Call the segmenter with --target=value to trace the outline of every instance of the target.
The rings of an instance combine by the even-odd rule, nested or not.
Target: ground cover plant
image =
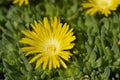
[[[0,79],[5,80],[120,80],[120,1],[118,0],[61,0],[0,0]]]

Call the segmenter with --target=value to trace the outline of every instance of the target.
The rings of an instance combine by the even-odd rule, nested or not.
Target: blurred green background
[[[81,4],[84,0],[29,0],[30,4],[28,5],[24,5],[24,3],[21,7],[16,4],[12,4],[12,0],[0,0],[0,78],[4,80],[120,80],[120,11],[119,6],[116,11],[112,12],[112,14],[107,17],[103,15],[99,15],[97,14],[93,16],[87,15]],[[30,28],[30,23],[33,23],[33,20],[43,20],[43,17],[48,17],[48,18],[56,16],[61,19],[62,24],[66,22],[71,26],[69,27],[74,28],[74,32],[77,39],[73,42],[77,45],[70,51],[73,55],[69,62],[67,62],[68,68],[66,69],[62,68],[50,70],[44,70],[44,72],[41,68],[37,69],[34,69],[34,65],[29,64],[28,62],[28,58],[24,56],[24,54],[20,49],[22,45],[18,42],[22,37],[21,30]]]

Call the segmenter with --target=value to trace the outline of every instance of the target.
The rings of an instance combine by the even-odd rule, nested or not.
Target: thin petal
[[[18,0],[14,0],[13,3],[14,4],[15,4],[20,1]]]
[[[89,8],[94,6],[94,4],[87,3],[83,3],[82,6],[85,8]]]
[[[71,44],[67,44],[63,45],[65,44],[62,45],[60,50],[65,50],[73,48],[75,44],[73,43],[69,43]]]
[[[92,15],[99,11],[99,9],[95,8],[91,8],[85,13]]]
[[[56,62],[56,57],[54,56],[52,56],[53,63],[53,67],[56,68],[57,67]]]
[[[49,70],[53,69],[52,68],[52,58],[50,57],[49,61],[49,65],[47,66],[49,66]]]
[[[37,50],[30,50],[32,51],[28,51],[25,56],[27,56],[31,54],[34,54],[42,52],[43,51]]]
[[[24,1],[25,0],[20,0],[19,5],[19,6],[23,6],[22,5]]]
[[[43,69],[44,70],[45,70],[47,66],[49,58],[49,56],[47,56],[44,58]]]
[[[36,63],[35,69],[36,68],[37,68],[44,62],[44,58],[45,56],[41,57]]]
[[[35,49],[35,47],[23,47],[22,49],[21,47],[22,51],[27,52]]]
[[[27,30],[22,30],[22,33],[25,35],[29,38],[34,39],[34,36],[33,36],[31,31]]]
[[[19,41],[19,42],[27,44],[34,46],[38,44],[33,40],[28,38],[21,38],[23,39]]]
[[[69,52],[65,51],[61,51],[58,55],[65,60],[68,61],[68,60],[72,54]]]
[[[32,63],[45,54],[40,53],[42,54],[39,54],[32,58],[29,62],[30,63]]]
[[[25,4],[28,5],[29,3],[29,1],[27,0],[25,0]]]
[[[67,66],[61,58],[59,58],[60,63],[61,63],[64,68],[67,68]]]

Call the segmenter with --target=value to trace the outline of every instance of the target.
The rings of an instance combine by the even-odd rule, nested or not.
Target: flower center
[[[47,47],[47,49],[48,53],[53,54],[56,52],[56,48],[55,45],[51,44]]]
[[[111,4],[111,0],[100,0],[97,2],[100,8],[104,9],[108,8]]]

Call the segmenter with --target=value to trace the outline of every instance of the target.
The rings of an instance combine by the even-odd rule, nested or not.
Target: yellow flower
[[[110,12],[116,10],[120,3],[120,0],[87,0],[89,1],[82,4],[84,8],[89,8],[87,12],[85,13],[92,15],[96,13],[97,12],[98,12],[105,15],[106,16],[107,16],[112,13]]]
[[[64,60],[68,61],[68,59],[73,55],[67,50],[73,48],[75,44],[70,42],[75,40],[76,37],[72,35],[75,33],[73,33],[73,29],[70,29],[69,31],[69,25],[67,25],[67,23],[63,24],[63,26],[59,19],[56,18],[58,17],[51,18],[50,22],[46,17],[45,17],[43,21],[43,24],[40,20],[39,22],[34,21],[34,24],[31,24],[31,25],[33,29],[32,31],[28,30],[23,30],[22,32],[26,37],[21,39],[20,42],[26,44],[27,44],[27,46],[22,48],[22,52],[23,50],[26,54],[26,56],[31,55],[35,56],[28,62],[31,63],[36,62],[36,67],[34,68],[38,68],[41,64],[44,71],[48,65],[49,70],[51,70],[53,68],[58,68],[60,67],[60,63],[64,68],[67,68],[67,66],[64,61]]]
[[[23,6],[22,5],[25,1],[26,6],[27,4],[28,6],[29,2],[28,0],[13,0],[13,4],[19,3],[19,6]]]

